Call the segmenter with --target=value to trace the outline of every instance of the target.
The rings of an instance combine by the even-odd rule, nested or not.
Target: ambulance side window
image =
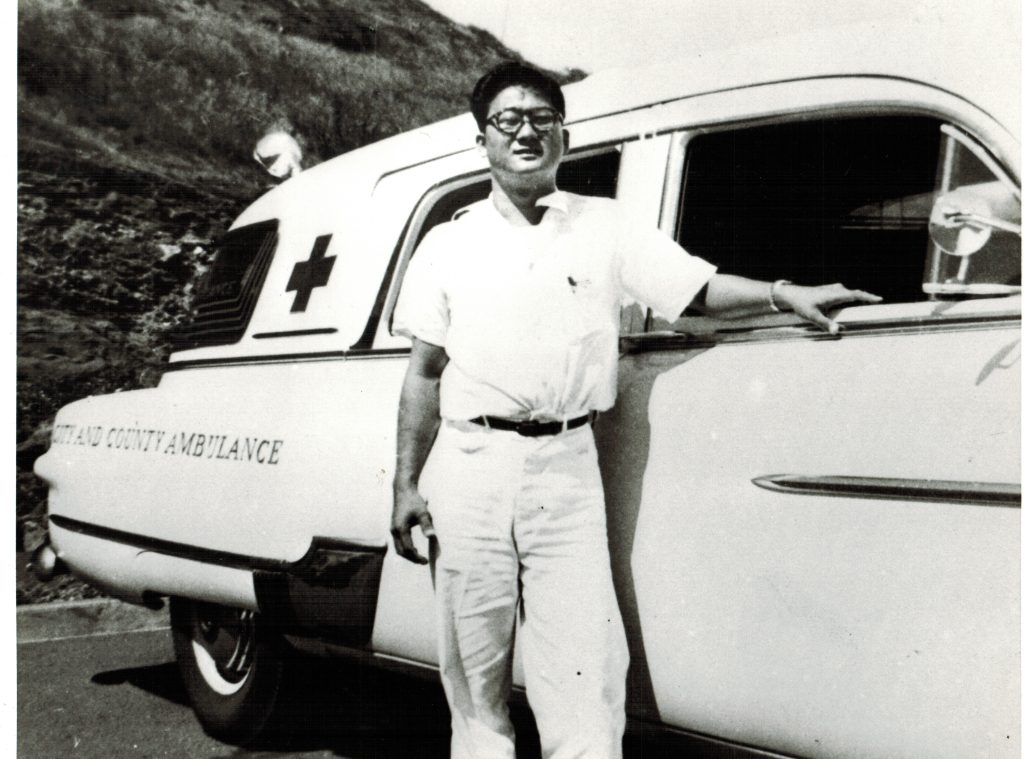
[[[274,219],[245,226],[227,232],[217,243],[213,262],[196,286],[189,321],[169,336],[175,351],[202,347],[237,343],[246,331],[278,241],[278,221]]]
[[[563,162],[558,173],[557,184],[560,189],[572,193],[589,196],[615,198],[621,155],[619,150],[613,149],[589,154],[578,158],[570,157]]]
[[[594,153],[585,154],[580,157],[567,157],[558,171],[557,184],[560,190],[583,195],[614,198],[616,189],[621,153],[613,149]],[[416,246],[431,228],[452,219],[459,210],[488,196],[491,190],[491,181],[489,177],[468,185],[464,184],[439,197],[430,209],[416,236]]]
[[[464,178],[450,185],[448,189],[436,189],[427,194],[412,218],[399,246],[403,253],[396,275],[396,292],[406,267],[416,248],[430,229],[453,218],[459,210],[488,196],[491,190],[490,176],[482,175],[478,178]],[[557,185],[559,189],[576,194],[614,198],[616,193],[621,155],[617,145],[567,156],[558,170]],[[392,333],[391,314],[387,321],[387,335],[384,345],[379,338],[374,344],[375,348],[391,348],[397,338]],[[392,311],[397,298],[392,299]]]
[[[420,227],[414,243],[413,252],[430,229],[444,222],[451,221],[459,210],[487,197],[490,191],[490,179],[477,181],[471,184],[460,186],[439,198],[429,211]]]
[[[686,249],[717,264],[722,272],[763,280],[788,279],[810,285],[838,282],[882,295],[887,303],[912,302],[928,299],[922,288],[929,246],[928,221],[933,202],[940,150],[940,123],[931,117],[895,116],[832,118],[767,125],[698,135],[688,143],[677,238]]]

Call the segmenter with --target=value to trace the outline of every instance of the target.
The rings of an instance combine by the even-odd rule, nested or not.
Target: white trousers
[[[589,425],[556,435],[533,438],[459,422],[444,422],[438,434],[421,486],[429,505],[438,538],[433,558],[441,674],[452,715],[452,759],[514,759],[514,735],[508,711],[517,610],[521,615],[520,636],[528,699],[537,722],[544,758],[621,758],[628,649],[611,579],[603,494],[592,431]]]

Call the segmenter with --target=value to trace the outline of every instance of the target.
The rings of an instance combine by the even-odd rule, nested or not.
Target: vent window
[[[278,220],[270,220],[229,231],[218,243],[212,265],[196,286],[192,318],[188,326],[171,335],[174,350],[186,350],[201,347],[230,344],[240,341],[247,327],[278,241]]]

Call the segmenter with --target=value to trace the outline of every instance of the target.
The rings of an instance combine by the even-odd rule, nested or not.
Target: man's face
[[[499,181],[521,186],[525,184],[538,186],[552,184],[567,143],[567,135],[559,120],[547,131],[539,132],[529,120],[525,120],[514,135],[505,134],[490,123],[486,125],[483,134],[477,136],[477,143],[485,151],[493,173]],[[553,105],[531,88],[514,85],[499,92],[492,101],[487,113],[488,118],[509,108],[524,111],[541,108],[551,109]]]

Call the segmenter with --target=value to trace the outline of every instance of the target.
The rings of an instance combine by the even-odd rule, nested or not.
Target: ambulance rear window
[[[171,336],[174,349],[181,350],[234,343],[241,339],[250,319],[278,240],[278,220],[269,220],[229,231],[218,243],[212,265],[196,286],[190,323]]]

